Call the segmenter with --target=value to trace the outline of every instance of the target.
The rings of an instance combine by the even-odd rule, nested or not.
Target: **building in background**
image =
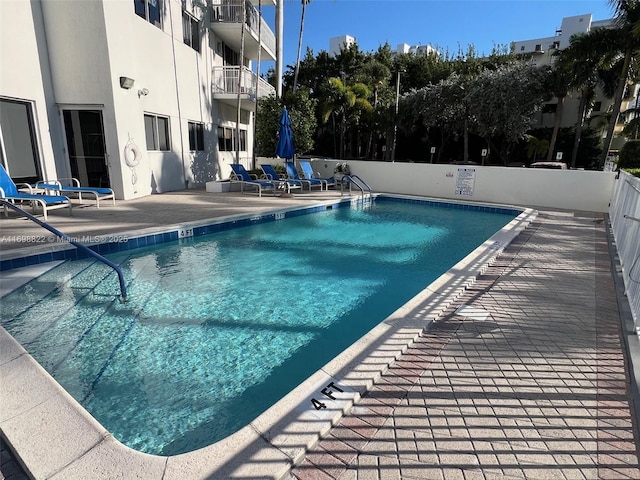
[[[258,11],[258,1],[232,0],[95,0],[89,1],[3,0],[0,4],[0,160],[16,182],[75,177],[84,185],[111,186],[120,200],[200,186],[207,181],[228,177],[233,161],[252,167],[254,116],[257,97],[276,93],[274,88],[259,78],[253,70],[258,59],[272,61],[276,58],[276,37]],[[265,12],[279,0],[261,0]]]
[[[426,56],[431,54],[440,55],[440,52],[434,48],[430,45],[417,45],[413,46],[403,43],[398,45],[395,54],[410,54],[418,56]]]
[[[540,65],[551,65],[554,60],[554,53],[570,45],[572,36],[585,33],[601,28],[609,28],[614,26],[613,19],[594,21],[591,14],[584,14],[563,18],[560,27],[553,36],[512,42],[511,47],[514,53],[528,57],[532,61]],[[603,136],[606,136],[606,129],[609,120],[607,114],[613,104],[613,98],[606,98],[601,89],[597,89],[595,98],[587,115],[591,127],[602,128]],[[620,133],[626,121],[630,119],[630,115],[625,115],[626,110],[633,107],[638,103],[640,92],[639,84],[629,86],[624,97],[618,122],[615,132],[616,135]],[[565,98],[561,127],[573,127],[577,124],[580,99],[578,94],[571,94]],[[544,104],[534,127],[552,127],[554,123],[557,104],[557,97]],[[614,136],[611,149],[615,152],[624,144],[625,138]]]
[[[357,42],[356,38],[352,36],[348,35],[342,35],[344,36],[334,37],[329,39],[329,54],[334,57],[340,53],[341,49],[346,49]]]

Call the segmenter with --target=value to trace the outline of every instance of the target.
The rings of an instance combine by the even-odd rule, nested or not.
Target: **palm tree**
[[[570,45],[561,52],[558,62],[564,64],[563,69],[571,73],[569,84],[570,89],[579,92],[580,96],[571,160],[571,167],[575,168],[582,132],[582,128],[586,120],[587,113],[595,97],[596,86],[600,85],[607,96],[613,96],[615,85],[611,84],[611,68],[616,59],[616,54],[611,50],[610,46],[615,40],[617,33],[609,29],[598,29],[582,34],[572,36]]]
[[[373,108],[368,100],[371,92],[365,84],[361,83],[357,83],[352,86],[347,86],[340,78],[334,77],[328,78],[326,94],[321,102],[321,117],[323,125],[332,117],[335,131],[336,119],[339,119],[340,131],[340,143],[339,158],[344,158],[345,150],[345,135],[347,128],[347,121],[351,115],[351,119],[358,125],[360,116],[363,111],[371,111]]]
[[[544,155],[548,152],[550,144],[548,140],[544,139],[539,139],[532,135],[526,135],[527,143],[527,148],[526,153],[528,158],[532,159],[532,163],[536,162],[538,154],[540,155]]]
[[[302,6],[299,37],[297,53],[297,57],[294,76],[293,91],[295,91],[297,87],[298,77],[300,66],[300,61],[302,45],[303,36],[304,22],[306,7],[312,0],[301,0]]]
[[[558,58],[551,73],[551,87],[553,94],[557,99],[556,109],[554,117],[554,125],[551,138],[549,142],[546,161],[552,161],[556,142],[561,125],[564,107],[564,102],[570,90],[570,86],[573,80],[572,76],[573,74],[572,65],[567,61],[563,59],[563,51],[557,51],[555,54]]]
[[[609,124],[600,162],[600,166],[604,165],[610,149],[616,124],[619,116],[624,93],[626,88],[628,78],[632,59],[637,54],[640,49],[640,0],[609,0],[614,10],[614,15],[616,27],[614,31],[618,32],[618,42],[617,46],[623,55],[622,66],[615,94],[612,115]]]

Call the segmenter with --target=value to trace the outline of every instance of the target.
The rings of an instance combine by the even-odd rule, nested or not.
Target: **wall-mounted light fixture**
[[[126,89],[131,89],[134,85],[135,80],[131,78],[123,76],[121,76],[119,80],[120,80],[120,84],[121,88]]]
[[[138,90],[138,97],[140,98],[142,96],[147,96],[149,94],[149,90],[147,88],[143,88]]]

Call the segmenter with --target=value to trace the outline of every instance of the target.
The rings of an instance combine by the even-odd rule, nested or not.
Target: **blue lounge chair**
[[[300,176],[294,163],[292,162],[283,162],[287,173],[288,178],[294,180],[299,181],[303,184],[307,184],[310,191],[314,186],[320,188],[320,190],[323,190],[323,183],[318,179],[307,179]]]
[[[58,195],[48,195],[34,194],[32,187],[28,184],[18,184],[22,188],[28,189],[29,193],[19,191],[17,186],[10,177],[2,165],[0,165],[0,198],[14,203],[19,202],[29,202],[35,215],[38,207],[42,207],[44,220],[47,221],[47,211],[60,208],[69,208],[70,216],[72,206],[70,200],[66,196]],[[3,206],[5,216],[8,216],[8,210],[6,206]]]
[[[82,196],[83,194],[91,196],[95,199],[96,207],[100,207],[100,200],[106,200],[111,199],[114,206],[115,204],[115,196],[113,190],[110,188],[94,187],[84,187],[80,186],[80,182],[75,178],[71,178],[67,179],[60,179],[53,181],[45,181],[36,183],[36,188],[44,189],[49,192],[56,192],[58,193],[77,196],[77,197],[81,204],[83,200]],[[71,182],[71,186],[67,184]]]
[[[241,184],[241,193],[244,193],[245,186],[248,186],[256,188],[260,197],[262,196],[262,190],[272,190],[274,197],[278,188],[284,188],[284,184],[278,181],[264,180],[259,180],[251,176],[251,174],[240,164],[231,164],[232,174],[230,180]]]
[[[310,162],[306,161],[299,161],[300,166],[302,170],[302,177],[308,180],[316,180],[322,182],[327,190],[330,185],[335,186],[335,177],[326,178],[322,178],[316,175],[314,172]]]
[[[278,174],[274,167],[270,164],[261,164],[260,166],[264,173],[265,178],[269,180],[275,181],[279,181],[284,184],[286,188],[288,193],[290,193],[291,189],[295,189],[300,188],[301,190],[303,185],[301,181],[288,178],[281,178]]]

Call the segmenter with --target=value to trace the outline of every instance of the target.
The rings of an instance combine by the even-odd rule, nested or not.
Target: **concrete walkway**
[[[292,479],[351,479],[640,479],[637,436],[627,368],[605,230],[601,216],[541,211],[536,222],[528,227],[477,281],[382,377],[375,388],[292,470]]]
[[[630,382],[630,367],[625,351],[603,215],[583,213],[544,211],[498,258],[438,319],[378,380],[374,386],[287,475],[289,479],[526,479],[640,479],[638,440]],[[70,235],[101,235],[171,225],[213,217],[286,208],[339,196],[339,192],[316,193],[285,198],[206,194],[190,191],[150,197],[113,206],[76,208],[72,218],[55,211],[49,221]],[[22,254],[27,249],[47,249],[47,240],[24,245],[24,235],[42,236],[42,231],[19,219],[0,219],[3,258]],[[14,478],[5,471],[0,471],[0,477]]]

